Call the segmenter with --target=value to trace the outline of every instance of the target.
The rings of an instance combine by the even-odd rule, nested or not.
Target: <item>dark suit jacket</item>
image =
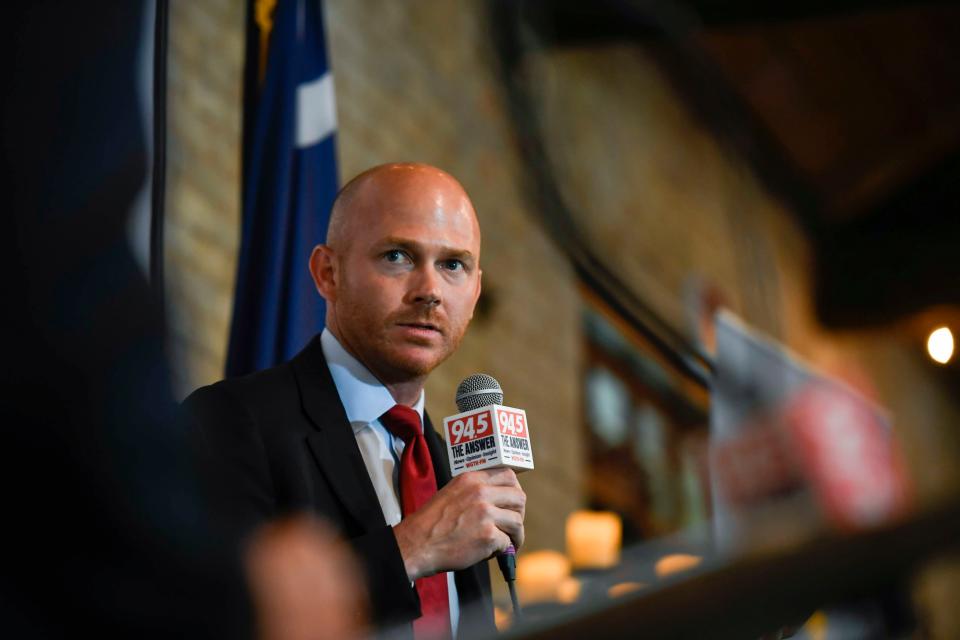
[[[408,579],[392,528],[388,526],[327,365],[318,335],[307,347],[287,363],[243,377],[225,380],[197,390],[183,403],[200,434],[211,477],[214,496],[243,528],[249,529],[271,518],[308,509],[333,523],[352,544],[365,569],[374,623],[379,627],[412,621],[420,615],[419,599]],[[454,574],[461,605],[460,634],[494,634],[488,566],[485,561]],[[425,434],[440,488],[451,480],[445,446],[427,418]]]

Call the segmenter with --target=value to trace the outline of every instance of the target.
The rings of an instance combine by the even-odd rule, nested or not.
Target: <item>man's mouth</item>
[[[442,332],[439,326],[435,324],[427,322],[402,322],[397,324],[400,326],[431,331],[442,333]]]

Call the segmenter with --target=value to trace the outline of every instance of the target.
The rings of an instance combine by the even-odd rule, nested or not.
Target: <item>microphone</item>
[[[507,467],[519,473],[534,468],[526,415],[524,410],[502,405],[504,393],[495,378],[486,374],[478,373],[465,378],[458,387],[455,400],[460,412],[443,420],[451,472],[454,477],[468,470]]]
[[[456,476],[466,471],[505,467],[514,469],[518,473],[534,468],[526,412],[521,409],[503,406],[503,392],[497,380],[488,374],[478,373],[467,377],[458,386],[455,398],[459,413],[444,419],[444,428],[451,473]],[[515,614],[520,617],[520,609],[514,587],[516,575],[516,549],[511,545],[503,552],[498,554],[497,561],[504,578],[508,585]]]

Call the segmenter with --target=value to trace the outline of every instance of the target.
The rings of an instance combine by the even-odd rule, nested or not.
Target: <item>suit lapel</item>
[[[307,436],[308,444],[329,484],[347,510],[367,530],[386,526],[380,504],[359,450],[353,430],[348,420],[323,355],[320,337],[316,336],[305,349],[291,361],[297,382],[303,411],[316,428],[317,432]]]
[[[446,485],[451,479],[451,474],[449,468],[448,456],[445,442],[434,429],[428,415],[424,412],[425,423],[424,428],[424,434],[430,453],[437,481],[438,489]]]

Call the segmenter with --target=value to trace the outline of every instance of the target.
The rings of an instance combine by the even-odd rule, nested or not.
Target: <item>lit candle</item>
[[[557,597],[560,602],[566,604],[571,604],[577,601],[582,589],[582,585],[581,581],[571,576],[566,578],[560,582],[557,588]]]
[[[508,611],[498,606],[494,606],[494,617],[495,625],[498,631],[501,632],[508,630],[512,624],[512,614]]]
[[[646,587],[645,583],[633,582],[622,582],[614,585],[609,588],[607,593],[610,598],[618,598],[640,590]]]
[[[602,569],[614,567],[618,564],[622,537],[622,523],[617,514],[610,512],[586,511],[577,511],[569,515],[566,524],[566,537],[567,553],[573,566],[578,569]]]
[[[516,583],[520,600],[526,605],[538,602],[555,602],[559,600],[559,588],[571,574],[570,561],[562,554],[556,551],[545,550],[526,553],[518,556],[518,561]]]
[[[658,560],[655,565],[655,572],[657,576],[661,578],[697,567],[702,560],[699,556],[678,553],[666,555]]]

